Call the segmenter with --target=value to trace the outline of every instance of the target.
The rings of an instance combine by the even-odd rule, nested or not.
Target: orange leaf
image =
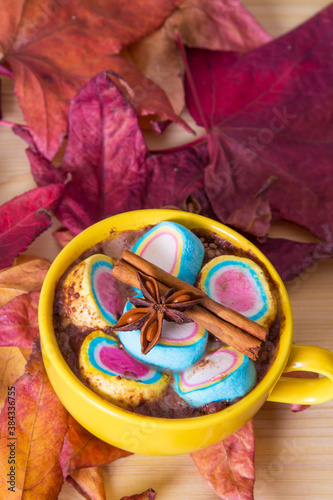
[[[18,262],[18,264],[3,270],[0,274],[0,307],[7,303],[14,298],[24,293],[40,289],[41,287],[47,272],[51,264],[47,259],[37,258],[31,258],[28,260],[21,258]]]
[[[15,382],[24,372],[25,367],[26,363],[26,359],[18,347],[1,347],[0,350],[0,409],[3,407],[8,393],[8,387],[11,387]]]
[[[156,2],[156,0],[132,1],[129,7],[128,1],[90,0],[74,0],[63,2],[44,2],[44,0],[18,0],[14,2],[0,0],[1,21],[0,28],[0,60],[4,57],[14,73],[15,87],[25,118],[40,152],[49,159],[54,157],[66,132],[68,104],[76,93],[92,76],[101,71],[112,69],[112,56],[129,44],[133,43],[157,28],[181,0],[167,0]]]
[[[151,488],[149,488],[149,489],[139,494],[136,494],[129,496],[122,497],[120,500],[155,500],[156,496],[156,492]]]
[[[74,487],[85,499],[90,500],[105,500],[106,498],[103,481],[103,478],[101,470],[99,467],[90,467],[88,468],[80,469],[72,472],[70,476],[67,476],[66,481]]]
[[[62,227],[52,233],[55,238],[61,246],[61,247],[65,247],[73,238],[74,237],[73,233],[64,227]]]
[[[17,381],[12,392],[11,399],[7,399],[0,416],[0,498],[12,498],[16,499],[22,497],[27,500],[45,499],[49,500],[56,499],[63,483],[63,479],[59,460],[59,456],[67,427],[67,413],[52,388],[45,372],[38,344],[36,344],[36,348],[28,361],[25,372]],[[15,407],[15,430],[8,428],[8,418]],[[15,478],[11,483],[7,483],[8,478],[7,474],[14,471]],[[14,459],[14,468],[10,472],[9,455]],[[8,487],[14,487],[12,491],[8,493]],[[15,400],[15,406],[11,403]],[[12,495],[13,491],[17,493]]]
[[[254,455],[255,443],[253,425],[253,420],[251,420],[231,436],[205,449],[192,453],[191,455],[202,476],[208,483],[217,495],[224,500],[252,500],[255,474],[254,467]]]
[[[81,468],[105,465],[123,457],[131,455],[130,453],[108,444],[94,436],[80,425],[80,424],[68,414],[68,431],[65,437],[60,460],[64,479],[74,471]]]

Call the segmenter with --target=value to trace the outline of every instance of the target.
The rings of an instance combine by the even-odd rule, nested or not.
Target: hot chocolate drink
[[[58,284],[54,304],[54,329],[62,355],[76,376],[86,385],[103,398],[137,413],[168,418],[180,418],[198,416],[218,411],[234,403],[246,394],[263,378],[273,360],[281,322],[276,286],[263,265],[252,253],[241,250],[212,232],[199,229],[190,231],[179,224],[166,222],[138,231],[126,231],[111,236],[80,257],[65,273]],[[179,295],[163,298],[162,292],[157,291],[160,302],[167,303],[169,313],[161,319],[158,341],[147,352],[142,343],[142,331],[133,324],[133,329],[118,330],[113,327],[125,312],[128,318],[143,308],[147,321],[153,322],[153,312],[161,309],[154,305],[154,291],[135,289],[115,279],[111,273],[124,249],[128,249],[203,292],[213,299],[251,319],[269,330],[267,340],[263,343],[254,361],[217,337],[197,322],[180,323],[169,321],[186,313],[179,305]],[[132,306],[136,296],[140,307]],[[146,348],[153,341],[146,339]]]

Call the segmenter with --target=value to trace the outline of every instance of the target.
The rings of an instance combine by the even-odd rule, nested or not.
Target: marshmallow
[[[277,311],[277,305],[268,281],[262,269],[252,260],[231,255],[224,255],[213,259],[204,266],[201,272],[198,287],[206,293],[212,299],[267,327],[269,327],[275,319]]]
[[[196,236],[188,229],[176,223],[166,221],[158,224],[140,238],[133,247],[133,252],[139,255],[145,259],[182,280],[193,285],[203,262],[204,252],[204,247],[200,239]]]
[[[162,395],[168,385],[170,380],[170,376],[147,366],[130,356],[124,349],[120,348],[120,344],[116,340],[100,331],[96,331],[89,334],[84,341],[81,348],[79,356],[79,369],[81,377],[89,386],[93,390],[102,397],[122,407],[136,407],[144,403],[154,400]]]
[[[195,407],[199,407],[217,401],[232,401],[236,398],[242,397],[252,389],[256,381],[256,372],[254,362],[245,356],[229,346],[225,346],[208,354],[195,365],[179,373],[174,374],[172,385],[177,394],[189,404]]]
[[[207,342],[208,333],[204,328],[193,322],[180,325],[163,320],[161,336],[158,342],[151,351],[146,354],[142,354],[141,350],[140,335],[140,330],[126,331],[119,331],[118,336],[125,349],[133,356],[138,359],[162,370],[173,371],[180,371],[190,366],[201,358],[204,354]],[[126,312],[133,306],[128,302],[125,307],[124,312]]]
[[[101,254],[96,254],[86,259],[77,265],[69,272],[64,281],[62,289],[64,298],[63,311],[71,320],[75,325],[87,328],[104,328],[108,325],[112,325],[117,322],[117,318],[122,311],[124,302],[122,298],[123,294],[122,288],[122,284],[112,277],[112,262],[110,258]]]

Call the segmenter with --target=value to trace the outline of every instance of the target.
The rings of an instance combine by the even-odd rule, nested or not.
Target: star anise
[[[157,282],[155,279],[138,271],[137,275],[143,297],[135,297],[128,300],[136,307],[123,314],[117,323],[113,326],[112,330],[127,331],[131,331],[137,329],[141,329],[141,350],[143,354],[147,354],[157,343],[161,335],[163,319],[180,324],[188,323],[192,321],[181,311],[183,311],[197,304],[203,300],[203,296],[186,290],[179,290],[177,291],[173,288],[169,289],[165,294],[161,295]]]

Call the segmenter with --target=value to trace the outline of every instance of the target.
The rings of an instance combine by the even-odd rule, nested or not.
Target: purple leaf
[[[64,200],[59,209],[58,214],[62,222],[67,228],[76,233],[95,222],[113,214],[142,207],[147,177],[147,170],[145,166],[145,159],[148,152],[139,127],[134,109],[122,95],[118,89],[105,73],[100,73],[82,88],[71,104],[69,118],[69,136],[62,168],[71,174],[72,180],[66,185]]]
[[[331,5],[309,21],[291,32],[240,57],[225,52],[191,49],[187,51],[191,78],[187,83],[187,105],[198,123],[207,127],[209,138],[210,163],[205,172],[205,190],[216,215],[224,222],[231,220],[241,228],[249,227],[256,234],[251,225],[252,212],[243,209],[272,175],[277,178],[267,192],[268,204],[262,215],[263,223],[270,208],[273,220],[288,220],[306,228],[319,238],[328,242],[333,240],[333,175],[332,162],[333,114],[332,110],[333,90],[333,59],[326,56],[331,53],[333,38],[333,6]],[[198,110],[198,99],[190,88],[192,76],[202,110]],[[270,226],[266,222],[266,234]]]
[[[38,150],[36,145],[29,128],[25,125],[14,124],[12,128],[13,132],[17,135],[27,143],[29,147],[33,152],[37,152]]]
[[[267,238],[264,243],[255,243],[271,262],[278,272],[284,282],[290,281],[315,263],[333,256],[333,243],[302,243],[284,239]]]
[[[63,171],[62,167],[56,167],[48,160],[42,156],[37,152],[27,149],[26,153],[29,159],[31,167],[31,172],[37,185],[40,186],[46,186],[50,184],[65,183],[67,177],[67,173]]]
[[[66,185],[62,199],[56,214],[66,228],[75,234],[101,219],[121,212],[145,208],[157,208],[167,205],[182,207],[187,196],[191,194],[197,199],[206,215],[213,215],[211,208],[203,189],[204,169],[208,159],[206,145],[200,144],[194,147],[182,148],[170,154],[149,155],[133,107],[120,92],[118,88],[108,77],[106,73],[100,73],[83,87],[72,102],[69,115],[69,134],[63,162],[60,168],[56,168],[36,151],[27,151],[36,182],[41,185],[63,181],[68,173],[71,179]]]
[[[153,155],[147,159],[147,164],[149,171],[144,208],[159,208],[164,206],[173,205],[181,208],[187,196],[191,194],[198,200],[205,215],[213,216],[210,205],[203,188],[204,178],[204,170],[207,160],[206,147],[201,145],[194,148],[184,148],[167,154]]]

